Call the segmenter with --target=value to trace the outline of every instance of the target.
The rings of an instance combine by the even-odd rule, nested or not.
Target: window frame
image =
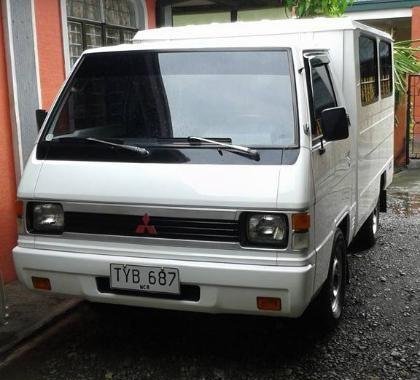
[[[85,35],[87,25],[91,25],[96,26],[101,28],[101,40],[102,46],[112,46],[106,44],[106,32],[107,28],[117,29],[119,33],[119,44],[124,43],[124,32],[133,32],[134,35],[139,29],[138,28],[130,27],[109,23],[106,22],[105,7],[104,0],[99,0],[101,21],[86,18],[71,16],[67,13],[66,21],[67,25],[67,29],[69,29],[68,25],[70,22],[80,24],[81,26],[82,49],[83,51],[87,49],[87,45]],[[134,15],[134,19],[137,23],[137,12],[133,3],[129,0],[133,6]],[[68,32],[67,36],[69,51],[72,44]],[[71,62],[72,56],[69,56],[70,62],[70,67],[74,66],[74,63]],[[67,5],[67,0],[66,1],[66,7]]]
[[[330,82],[333,93],[336,106],[337,108],[339,106],[336,91],[332,77],[330,67],[330,60],[328,54],[325,52],[304,52],[305,67],[308,96],[309,107],[311,124],[310,128],[311,136],[311,143],[313,148],[322,142],[323,138],[322,132],[314,138],[312,131],[312,127],[315,123],[315,113],[313,97],[313,84],[312,67],[325,66],[326,71]],[[311,65],[314,60],[319,60],[321,63],[314,66]]]
[[[374,35],[373,35],[364,32],[359,34],[358,39],[358,60],[357,64],[358,64],[359,73],[360,93],[359,98],[361,106],[364,107],[374,104],[378,102],[381,96],[380,85],[380,76],[379,47],[378,38]],[[374,48],[374,62],[376,62],[375,78],[376,86],[376,96],[371,102],[367,103],[363,103],[362,98],[362,78],[361,71],[360,48],[360,38],[365,38],[374,42],[375,43]]]
[[[65,1],[66,5],[66,11],[67,19],[71,19],[96,23],[102,23],[107,25],[121,28],[134,29],[136,28],[132,27],[131,27],[107,22],[106,17],[106,10],[104,2],[106,0],[99,0],[100,10],[100,21],[82,17],[70,16],[67,9],[67,2],[68,0]],[[136,9],[135,3],[131,0],[126,0],[128,1],[132,4],[134,13],[134,18],[137,25],[138,23],[138,15]]]
[[[103,46],[111,46],[106,44],[106,28],[118,29],[120,37],[120,41],[122,44],[124,40],[123,37],[123,32],[126,31],[137,32],[139,29],[125,27],[117,26],[113,24],[109,24],[102,22],[93,21],[86,19],[81,19],[73,17],[67,17],[67,22],[72,22],[81,24],[82,40],[82,44],[83,50],[87,49],[86,43],[85,36],[86,25],[92,25],[101,27],[102,34],[101,38]],[[69,43],[70,46],[70,40]]]
[[[394,79],[393,72],[394,66],[393,53],[392,42],[389,40],[385,40],[387,39],[380,38],[378,44],[378,65],[379,77],[380,85],[379,83],[380,93],[381,99],[385,99],[393,95],[394,93]],[[390,56],[390,63],[391,67],[390,78],[390,87],[391,91],[387,94],[383,96],[382,89],[382,67],[380,51],[380,47],[381,43],[386,44],[389,46]]]
[[[213,52],[246,51],[282,51],[287,53],[289,65],[289,72],[291,84],[291,91],[294,122],[294,144],[286,146],[275,145],[271,146],[264,146],[258,147],[259,150],[282,149],[295,149],[300,147],[299,111],[298,107],[297,90],[293,56],[291,48],[261,48],[216,48],[184,49],[165,50],[163,49],[154,49],[138,50],[139,53],[145,53],[150,52],[161,53],[174,52],[172,53],[193,52]],[[42,132],[39,136],[37,143],[48,141],[47,136],[51,128],[52,124],[57,122],[58,117],[70,93],[70,89],[76,75],[87,54],[97,54],[102,55],[113,54],[109,52],[101,52],[99,53],[83,53],[75,66],[53,105],[45,123]]]

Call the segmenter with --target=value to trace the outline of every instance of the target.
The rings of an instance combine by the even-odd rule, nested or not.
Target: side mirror
[[[36,119],[38,130],[38,132],[41,128],[48,114],[46,110],[42,109],[37,109],[36,112]]]
[[[321,126],[323,137],[326,141],[333,141],[342,140],[348,138],[349,134],[349,120],[346,111],[344,107],[336,107],[332,108],[326,109],[321,112]]]

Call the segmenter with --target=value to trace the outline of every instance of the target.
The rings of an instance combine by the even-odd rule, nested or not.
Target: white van
[[[326,321],[337,321],[342,312],[346,280],[346,249],[357,233],[367,245],[374,244],[380,210],[386,210],[386,189],[393,177],[393,142],[394,98],[392,68],[392,41],[390,35],[347,19],[322,19],[271,21],[155,29],[138,32],[133,44],[89,50],[82,55],[43,123],[41,133],[23,175],[18,194],[25,207],[18,244],[13,253],[19,278],[27,287],[78,296],[91,301],[178,310],[299,317],[314,299]]]

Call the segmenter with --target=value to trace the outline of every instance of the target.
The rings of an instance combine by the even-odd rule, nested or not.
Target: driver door
[[[311,147],[312,165],[315,194],[315,234],[314,239],[317,252],[317,259],[315,285],[315,290],[323,283],[328,272],[330,258],[333,240],[333,236],[338,218],[343,215],[350,202],[350,192],[349,175],[350,167],[349,162],[350,147],[349,138],[339,141],[326,142],[323,138],[320,122],[321,112],[325,109],[341,106],[332,78],[329,58],[326,53],[310,55],[306,57],[306,66],[308,90],[308,97],[310,102],[311,122]]]

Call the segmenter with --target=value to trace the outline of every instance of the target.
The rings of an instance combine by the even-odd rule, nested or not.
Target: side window
[[[312,139],[315,139],[322,135],[320,124],[321,113],[324,109],[336,107],[337,103],[333,88],[333,87],[327,64],[322,64],[311,67],[312,81],[312,106],[313,110],[312,133]]]
[[[376,42],[374,38],[367,37],[363,35],[359,37],[359,53],[360,75],[361,97],[361,102],[363,106],[371,104],[378,100],[378,64]]]
[[[379,45],[380,67],[381,92],[382,98],[392,95],[393,88],[392,77],[392,55],[391,44],[384,41],[380,41]]]

